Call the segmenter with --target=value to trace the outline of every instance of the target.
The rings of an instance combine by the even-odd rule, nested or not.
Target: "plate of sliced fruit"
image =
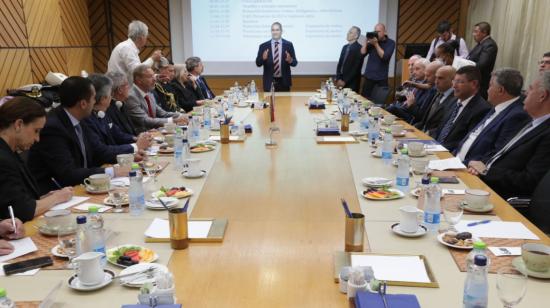
[[[207,152],[215,150],[215,145],[200,143],[198,143],[190,148],[190,152],[193,153],[200,153]]]
[[[380,188],[370,188],[362,192],[362,196],[367,199],[372,200],[380,201],[393,200],[405,197],[404,193],[396,189],[382,187]]]
[[[159,256],[153,250],[137,245],[132,245],[128,244],[115,247],[108,249],[106,253],[108,262],[117,266],[124,267],[132,266],[132,265],[144,263],[151,263],[156,261]]]
[[[156,199],[158,198],[165,197],[172,197],[180,199],[182,198],[186,198],[192,195],[193,191],[189,188],[183,186],[177,187],[171,187],[169,188],[162,186],[159,191],[154,192],[152,193],[152,197]]]

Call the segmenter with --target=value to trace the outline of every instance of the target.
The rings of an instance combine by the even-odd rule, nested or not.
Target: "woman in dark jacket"
[[[193,110],[193,107],[202,105],[204,102],[204,100],[197,100],[194,93],[194,89],[189,89],[190,86],[196,88],[196,84],[188,78],[189,73],[186,71],[185,65],[177,64],[179,65],[175,65],[176,76],[167,86],[171,92],[175,94],[176,100],[178,107],[185,110],[185,112],[189,112]]]

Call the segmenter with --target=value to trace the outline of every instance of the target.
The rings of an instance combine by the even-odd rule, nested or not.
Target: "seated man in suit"
[[[94,161],[95,150],[90,144],[88,131],[82,127],[81,122],[91,115],[95,101],[95,91],[92,83],[89,79],[77,76],[71,76],[63,81],[59,88],[60,106],[51,110],[47,117],[46,123],[40,134],[40,141],[31,148],[29,155],[29,167],[32,173],[36,178],[40,193],[43,194],[58,188],[52,179],[64,186],[71,186],[82,184],[83,180],[93,174],[106,173],[113,177],[127,176],[129,169],[116,167],[103,168]]]
[[[112,82],[108,77],[98,74],[93,74],[88,77],[92,82],[96,91],[94,108],[91,116],[83,120],[83,124],[88,130],[90,138],[90,143],[97,153],[94,157],[95,163],[99,165],[107,163],[113,164],[117,162],[116,156],[120,154],[136,154],[136,159],[140,160],[144,152],[151,144],[152,137],[147,133],[142,133],[138,137],[125,133],[106,115],[106,111],[110,104],[111,100]]]
[[[112,122],[116,124],[122,131],[133,136],[137,136],[138,135],[129,117],[124,111],[124,105],[129,95],[130,85],[127,77],[125,74],[118,72],[110,72],[105,75],[112,81],[112,99],[109,107],[106,112]]]
[[[0,222],[0,255],[7,255],[13,253],[15,249],[13,245],[9,243],[9,240],[14,240],[22,238],[25,236],[25,228],[22,222],[17,218],[15,218],[15,229],[14,231],[12,220],[10,219],[5,219]]]
[[[263,66],[263,88],[264,92],[269,92],[273,83],[274,91],[290,91],[292,84],[291,67],[295,67],[298,64],[292,42],[282,39],[282,25],[278,22],[274,22],[271,26],[272,39],[261,44],[259,47],[256,60],[257,67]]]
[[[188,120],[186,116],[178,113],[167,112],[157,105],[154,96],[151,92],[154,89],[155,83],[153,70],[148,65],[138,65],[134,71],[134,84],[131,89],[129,96],[125,104],[125,111],[131,120],[138,133],[161,127],[166,123],[175,123],[179,125],[186,124]]]
[[[520,72],[514,69],[508,68],[503,68],[493,72],[488,92],[489,102],[493,107],[471,132],[463,139],[460,145],[453,153],[457,156],[467,165],[470,160],[485,161],[504,146],[529,120],[529,116],[523,109],[522,99],[520,97],[523,84],[523,78]]]
[[[512,197],[530,197],[540,180],[550,169],[550,70],[543,74],[530,85],[527,96],[524,101],[524,110],[528,113],[532,120],[517,133],[506,145],[486,161],[470,161],[468,172],[477,175],[494,190],[505,199]]]
[[[454,96],[454,91],[452,87],[452,82],[454,78],[456,71],[452,66],[442,66],[436,71],[435,78],[435,86],[437,93],[426,107],[423,118],[418,122],[414,123],[415,127],[423,131],[429,135],[433,133],[439,126],[445,115],[447,114],[449,107],[456,103],[456,99]]]
[[[549,71],[550,69],[550,52],[546,52],[543,56],[543,57],[539,63],[539,73],[542,74],[543,74],[544,71]]]
[[[186,112],[192,111],[194,106],[200,106],[204,104],[204,100],[197,99],[196,92],[198,87],[196,81],[191,79],[185,65],[181,64],[177,64],[175,67],[175,77],[167,86],[170,90],[174,94],[176,99],[176,103],[178,107]]]
[[[10,218],[9,205],[13,208],[14,216],[24,222],[31,220],[47,211],[57,204],[67,201],[73,197],[73,187],[50,191],[45,194],[40,193],[35,178],[21,158],[20,153],[28,150],[39,138],[40,131],[46,122],[46,113],[43,107],[33,99],[22,96],[18,96],[4,103],[0,108],[0,196],[0,219]]]
[[[487,99],[487,90],[489,86],[489,81],[491,77],[491,72],[493,71],[498,51],[498,47],[496,43],[490,35],[491,27],[489,23],[485,22],[480,22],[475,25],[472,35],[477,44],[470,52],[467,59],[475,62],[481,73],[480,93],[483,98]]]
[[[344,88],[346,87],[351,88],[354,92],[359,92],[359,88],[361,79],[361,72],[364,56],[361,52],[362,45],[356,41],[360,36],[361,32],[360,28],[356,26],[352,26],[347,33],[347,38],[348,44],[344,45],[341,52],[336,71],[336,86]]]
[[[453,82],[454,95],[458,98],[456,105],[450,107],[446,117],[437,130],[431,137],[435,139],[451,152],[455,150],[464,137],[475,127],[491,108],[491,107],[479,94],[480,71],[474,66],[466,66],[457,70]]]
[[[171,92],[171,88],[169,87],[169,83],[174,79],[175,73],[174,64],[166,58],[162,57],[158,64],[158,69],[157,80],[155,83],[155,88],[152,92],[158,105],[162,107],[165,111],[172,112],[176,112],[180,111],[177,105],[176,101],[175,94]]]
[[[185,62],[186,68],[190,75],[189,74],[190,79],[196,83],[195,90],[196,99],[199,100],[209,99],[213,99],[215,96],[208,85],[205,79],[201,74],[203,73],[204,69],[203,63],[199,57],[189,57]]]

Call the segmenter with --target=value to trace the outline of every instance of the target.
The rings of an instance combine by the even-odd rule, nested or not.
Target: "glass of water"
[[[68,235],[68,230],[61,228],[58,231],[58,243],[57,254],[67,256],[68,260],[66,267],[68,269],[73,269],[74,267],[72,261],[76,256],[77,253],[76,248],[76,241],[75,234]]]
[[[444,203],[442,207],[443,208],[443,212],[445,219],[449,225],[449,231],[457,231],[455,227],[460,221],[462,217],[463,213],[463,209],[460,203],[461,202],[447,202],[449,203]]]
[[[499,268],[497,274],[497,287],[498,295],[505,308],[511,308],[520,303],[526,293],[527,281],[528,280],[527,275],[510,266],[506,266]]]

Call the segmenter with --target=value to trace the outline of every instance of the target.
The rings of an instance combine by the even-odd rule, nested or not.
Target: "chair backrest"
[[[389,94],[389,87],[385,86],[378,86],[378,85],[373,88],[370,99],[372,101],[377,105],[385,105],[387,99]]]
[[[529,209],[528,217],[537,227],[547,234],[550,234],[550,169],[546,174],[541,180],[538,184],[532,196],[530,206],[529,204],[528,211]]]

